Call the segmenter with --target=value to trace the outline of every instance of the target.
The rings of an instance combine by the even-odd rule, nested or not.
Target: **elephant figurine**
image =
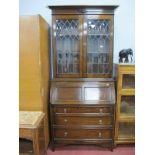
[[[129,62],[129,55],[130,57],[131,62],[130,60],[131,63],[133,60],[133,52],[131,48],[127,49],[124,49],[119,52],[119,63],[122,63],[123,62],[123,58],[125,58],[124,62],[127,63]]]

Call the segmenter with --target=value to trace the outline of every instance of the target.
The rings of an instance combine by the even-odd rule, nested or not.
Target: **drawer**
[[[78,139],[112,139],[112,130],[110,129],[62,129],[56,128],[54,132],[55,134],[55,138],[71,138],[75,139],[73,138]]]
[[[81,144],[79,145],[84,144],[96,144],[94,145],[98,144],[102,146],[103,147],[108,147],[108,148],[113,146],[112,139],[106,139],[108,140],[102,139],[71,139],[67,138],[69,139],[65,138],[56,138],[54,139],[55,143],[60,144]]]
[[[113,117],[111,116],[94,117],[80,116],[82,117],[78,116],[56,116],[55,119],[55,124],[58,125],[112,125],[113,123]]]
[[[55,107],[54,109],[55,113],[111,113],[112,115],[113,111],[113,107],[111,106],[107,107]]]

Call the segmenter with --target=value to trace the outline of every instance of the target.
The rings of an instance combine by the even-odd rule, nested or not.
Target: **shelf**
[[[105,74],[109,75],[109,73],[87,73],[85,74],[90,74],[95,75],[93,74],[98,75]]]
[[[79,63],[69,63],[69,65],[79,65]],[[58,63],[56,64],[64,66],[64,64],[62,63]]]
[[[101,36],[108,37],[112,35],[109,34],[100,34],[102,33],[96,34],[91,34],[87,33],[87,36]]]
[[[121,95],[135,95],[135,89],[120,89],[122,90],[118,91],[118,94]]]
[[[135,121],[135,116],[130,116],[132,115],[128,116],[130,115],[120,115],[120,117],[116,119],[118,119],[118,122],[127,122],[134,123]]]
[[[63,35],[59,34],[56,34],[56,37],[76,37],[74,38],[79,39],[79,33],[78,35],[72,34],[67,34]]]
[[[118,139],[120,140],[116,140],[115,143],[118,144],[134,144],[135,143],[135,139],[128,139],[122,140],[124,139]]]
[[[87,54],[109,54],[109,52],[87,52]]]
[[[101,65],[110,64],[108,63],[89,63],[88,61],[87,65]]]
[[[118,137],[118,140],[115,141],[116,144],[126,144],[135,143],[135,138],[133,137],[129,137],[131,138],[127,137],[123,138]]]
[[[135,138],[135,136],[131,136],[123,135],[123,134],[119,136],[118,139],[124,141],[127,139],[130,140],[134,140]]]
[[[72,73],[74,72],[70,72],[68,73],[59,73],[57,74],[64,75],[62,74],[68,75],[73,74],[77,74],[79,72]]]
[[[80,52],[56,52],[59,54],[80,54]]]

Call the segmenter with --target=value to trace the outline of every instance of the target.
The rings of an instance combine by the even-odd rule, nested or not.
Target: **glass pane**
[[[57,73],[60,74],[68,74],[73,73],[71,74],[79,73],[80,71],[79,67],[80,67],[79,63],[80,51],[80,47],[79,49],[80,44],[79,37],[79,21],[76,19],[72,19],[70,20],[56,20],[56,42],[57,60]]]
[[[73,64],[69,64],[69,72],[72,73],[73,73]]]
[[[93,73],[93,65],[92,64],[88,64],[87,67],[87,72],[89,73]]]
[[[135,134],[135,125],[131,123],[119,123],[119,134],[118,132],[119,138],[134,138]]]
[[[85,87],[84,92],[85,100],[104,100],[109,101],[110,99],[110,94],[108,93],[109,91],[109,87],[104,87],[106,88],[102,87],[98,88]]]
[[[110,20],[106,19],[100,19],[102,20],[98,19],[88,19],[87,22],[88,28],[87,32],[88,30],[88,34],[94,34],[92,35],[96,34],[94,35],[99,34],[99,35],[102,34],[109,35],[110,27],[109,28],[110,22]]]
[[[123,76],[123,80],[122,87],[125,88],[133,88],[134,90],[135,86],[135,75],[133,74],[124,74]]]
[[[90,19],[88,20],[87,21],[87,73],[106,74],[110,73],[109,72],[109,58],[110,34],[110,20],[95,20]]]
[[[58,64],[58,73],[62,73],[62,64]]]
[[[120,110],[121,114],[132,115],[136,114],[135,113],[135,96],[122,96],[121,99],[121,109]]]

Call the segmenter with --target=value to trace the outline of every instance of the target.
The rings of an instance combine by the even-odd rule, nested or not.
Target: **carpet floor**
[[[57,149],[53,152],[49,148],[47,151],[47,155],[135,155],[135,149],[134,145],[118,145],[112,152],[108,149],[102,148],[97,146],[89,145],[70,145],[68,146],[56,148]],[[19,151],[19,155],[34,155],[32,150],[32,142],[30,141],[20,140]]]
[[[101,148],[102,147],[92,146],[69,146],[61,148],[57,148],[55,152],[53,152],[49,149],[48,148],[47,155],[135,155],[135,147],[132,145],[127,145],[129,146],[125,145],[127,146],[117,146],[113,151],[112,153],[110,150]]]

